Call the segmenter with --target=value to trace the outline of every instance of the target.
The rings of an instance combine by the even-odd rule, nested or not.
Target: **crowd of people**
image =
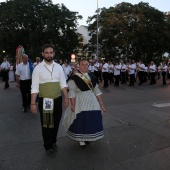
[[[124,62],[123,60],[112,62],[113,61],[101,60],[102,61],[94,60],[90,60],[88,66],[88,72],[93,74],[96,78],[97,79],[97,83],[99,83],[103,82],[103,84],[102,88],[106,88],[110,85],[112,85],[118,88],[120,84],[126,84],[129,86],[134,86],[136,82],[140,87],[143,83],[149,82],[149,85],[155,85],[157,80],[162,80],[162,85],[167,85],[167,79],[170,79],[170,64],[165,62],[165,61],[161,62],[158,66],[152,61],[145,65],[141,59],[139,62],[135,62],[135,60],[131,60],[128,62]],[[67,79],[74,71],[79,70],[79,65],[78,63],[72,64],[72,63],[68,65],[68,64],[67,60],[66,62],[60,62],[64,70]]]
[[[34,115],[39,111],[42,130],[42,135],[46,152],[49,156],[54,157],[58,149],[57,141],[57,137],[59,125],[63,112],[63,102],[65,107],[64,112],[63,125],[69,138],[79,142],[80,147],[84,148],[91,142],[104,138],[104,133],[102,121],[102,115],[106,110],[101,97],[102,93],[97,84],[101,83],[105,89],[111,85],[113,85],[118,88],[120,83],[125,85],[134,86],[135,82],[140,86],[149,80],[149,85],[154,85],[158,79],[162,79],[162,86],[167,84],[166,80],[170,77],[170,66],[163,61],[158,67],[152,60],[149,64],[144,64],[142,60],[136,63],[133,59],[129,62],[125,62],[122,60],[113,62],[105,60],[98,61],[94,60],[81,59],[78,63],[70,63],[66,61],[59,60],[58,62],[53,61],[55,54],[53,45],[49,44],[45,44],[42,48],[42,54],[43,60],[36,56],[36,62],[31,62],[27,54],[22,54],[22,62],[15,67],[13,64],[8,62],[6,57],[4,57],[4,61],[0,66],[1,75],[5,83],[4,88],[5,89],[9,88],[9,81],[16,81],[17,85],[16,85],[20,90],[22,97],[23,112],[27,112],[29,108]]]
[[[167,83],[166,79],[170,79],[170,64],[165,62],[161,62],[158,66],[152,61],[149,63],[144,64],[141,59],[139,62],[135,62],[135,60],[129,60],[131,61],[125,63],[123,60],[112,62],[113,61],[101,60],[89,60],[88,63],[88,72],[94,74],[97,79],[97,83],[99,83],[103,81],[103,88],[107,88],[108,86],[112,84],[115,86],[119,87],[120,84],[126,84],[130,86],[134,86],[135,81],[139,85],[141,85],[146,82],[149,82],[150,86],[156,84],[156,80],[162,79],[162,85],[166,85]],[[0,68],[0,76],[5,83],[4,88],[5,89],[9,88],[9,82],[11,82],[16,81],[16,77],[15,75],[16,69],[16,65],[13,63],[8,61],[6,57],[4,57],[4,61],[1,63]],[[66,80],[68,80],[69,76],[73,74],[75,70],[76,71],[79,70],[79,64],[77,63],[71,63],[66,60],[67,61],[59,60],[55,60],[55,62],[56,62],[62,66],[65,76]],[[32,62],[33,68],[41,62],[41,58],[40,57],[36,57],[35,62]]]

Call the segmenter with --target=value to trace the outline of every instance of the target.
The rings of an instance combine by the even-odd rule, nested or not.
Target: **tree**
[[[15,56],[15,50],[18,45],[23,45],[27,54],[34,58],[36,55],[40,55],[41,50],[41,46],[46,43],[50,43],[54,44],[57,52],[57,56],[62,57],[68,57],[72,52],[79,44],[78,37],[76,33],[77,20],[82,17],[76,12],[69,11],[63,4],[59,5],[59,4],[54,5],[51,0],[15,0],[11,1],[0,3],[0,48],[3,49],[13,56]]]
[[[126,59],[132,58],[137,60],[142,58],[147,61],[147,60],[151,60],[158,56],[162,56],[163,52],[170,50],[168,47],[167,41],[170,40],[168,34],[169,36],[170,31],[168,28],[168,24],[165,20],[165,16],[164,13],[152,7],[147,3],[140,2],[139,4],[135,5],[128,3],[123,2],[113,7],[107,8],[109,9],[104,8],[100,9],[99,20],[99,44],[101,55],[104,55],[109,58],[109,57],[118,58],[123,57]],[[88,18],[89,27],[89,31],[91,31],[92,37],[91,42],[90,40],[91,45],[96,44],[96,20],[97,18],[95,14],[94,16]]]

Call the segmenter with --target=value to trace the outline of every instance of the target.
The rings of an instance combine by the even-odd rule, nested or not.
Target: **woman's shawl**
[[[75,74],[71,76],[70,79],[72,79],[80,90],[83,91],[93,90],[93,89],[96,85],[96,78],[92,73],[88,73],[88,74],[90,78],[89,80],[88,77],[83,75],[81,72],[75,72],[77,73],[73,73]]]

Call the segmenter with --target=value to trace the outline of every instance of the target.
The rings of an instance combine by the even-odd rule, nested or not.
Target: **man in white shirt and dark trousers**
[[[102,73],[103,79],[104,81],[103,88],[107,88],[109,86],[108,83],[108,64],[106,60],[105,60],[103,65],[102,68]]]
[[[70,75],[71,75],[72,71],[71,67],[70,66],[66,60],[62,66],[63,70],[64,71],[66,80],[68,80]]]
[[[28,61],[28,55],[24,54],[22,56],[22,60],[23,62],[17,65],[15,74],[16,74],[17,87],[21,89],[20,90],[22,95],[22,100],[23,112],[27,112],[27,109],[30,108],[31,96],[31,71],[30,67],[34,68],[32,67],[34,66],[30,66],[30,63]]]
[[[141,59],[138,65],[138,72],[139,84],[137,85],[142,85],[144,81],[143,73],[145,69],[145,65],[143,63]]]
[[[166,77],[168,68],[165,62],[163,62],[162,65],[161,69],[162,71],[162,81],[163,81],[162,85],[166,85]]]
[[[126,84],[126,72],[127,68],[126,63],[125,65],[123,59],[121,62],[121,84]]]
[[[44,147],[48,156],[54,157],[56,154],[57,149],[58,151],[58,147],[56,144],[57,140],[57,136],[59,125],[61,119],[62,113],[62,93],[63,91],[64,100],[64,104],[66,108],[68,105],[68,101],[67,86],[65,77],[64,72],[62,66],[57,63],[53,61],[54,57],[55,54],[53,45],[49,44],[45,44],[42,48],[42,55],[44,59],[40,64],[36,66],[33,72],[32,79],[31,100],[31,110],[33,114],[36,114],[37,110],[36,97],[39,92],[39,101],[38,106],[40,114],[40,117],[42,129],[42,134],[44,143]]]
[[[94,74],[97,80],[97,83],[99,83],[99,79],[98,81],[99,77],[99,69],[100,65],[97,60],[94,60]]]
[[[120,75],[121,65],[117,63],[119,62],[115,62],[114,69],[115,85],[114,83],[115,88],[116,87],[119,87]]]
[[[156,74],[156,66],[152,60],[149,67],[150,76],[151,78],[150,85],[154,85],[156,82],[155,78]]]
[[[129,77],[130,75],[130,81],[129,86],[134,86],[135,75],[136,65],[135,61],[133,60],[131,60],[131,62],[128,67]]]
[[[10,66],[9,62],[8,62],[6,57],[4,57],[3,60],[4,60],[0,67],[1,68],[2,78],[5,83],[4,88],[5,89],[9,88],[9,81],[8,83],[9,79],[9,72]]]

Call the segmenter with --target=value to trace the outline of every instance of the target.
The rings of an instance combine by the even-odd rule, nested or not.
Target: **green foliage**
[[[139,4],[135,5],[128,3],[123,2],[113,7],[107,8],[109,9],[104,8],[100,9],[99,20],[98,19],[99,25],[99,41],[100,55],[104,55],[107,58],[119,58],[121,57],[127,59],[131,58],[137,60],[142,58],[146,61],[153,60],[159,56],[161,57],[164,52],[170,52],[170,30],[169,28],[170,24],[165,19],[165,14],[152,7],[147,3],[140,2]],[[96,25],[97,15],[88,18],[89,28],[90,33],[91,31],[92,38],[89,45],[95,48],[96,42],[96,37],[97,31]]]
[[[77,12],[73,12],[68,10],[63,4],[59,5],[59,4],[54,5],[51,0],[11,0],[11,1],[0,3],[0,47],[1,51],[4,50],[8,52],[11,56],[15,57],[15,51],[17,46],[20,45],[24,46],[25,51],[30,57],[35,58],[36,56],[40,56],[41,46],[46,43],[53,43],[56,49],[56,53],[57,57],[70,58],[70,55],[75,48],[79,45],[78,36],[76,33],[77,21],[78,19],[82,18]]]

